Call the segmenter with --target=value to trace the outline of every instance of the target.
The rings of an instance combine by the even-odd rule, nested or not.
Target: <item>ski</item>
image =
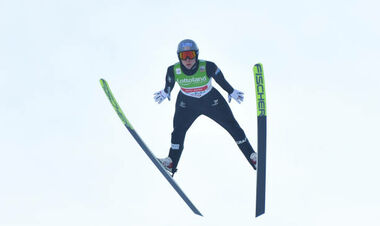
[[[253,69],[254,73],[256,94],[257,110],[258,139],[258,152],[257,173],[256,196],[256,217],[257,217],[265,213],[265,206],[266,174],[266,150],[267,118],[266,100],[265,93],[264,73],[262,64],[260,63],[254,65]]]
[[[164,168],[140,137],[126,117],[113,95],[108,84],[104,79],[100,79],[100,82],[103,89],[108,98],[119,117],[128,130],[143,150],[161,173],[164,176],[174,189],[190,208],[194,213],[198,215],[203,216],[200,212],[194,205],[182,190],[170,175]]]

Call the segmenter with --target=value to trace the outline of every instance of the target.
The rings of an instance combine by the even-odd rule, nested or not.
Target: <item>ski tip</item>
[[[256,63],[253,68],[258,67],[262,68],[262,66],[263,68],[262,63]]]
[[[108,84],[105,79],[102,78],[99,80],[102,87],[109,85]]]

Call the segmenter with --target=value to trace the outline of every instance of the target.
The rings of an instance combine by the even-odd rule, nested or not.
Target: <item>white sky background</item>
[[[81,225],[254,225],[379,225],[378,213],[380,204],[378,129],[380,125],[379,89],[380,33],[379,1],[235,1],[227,3],[218,1],[17,1],[0,0],[0,74],[1,78],[0,113],[0,225]],[[204,117],[199,118],[187,134],[184,152],[175,179],[205,217],[195,216],[156,169],[121,123],[101,89],[98,79],[106,79],[127,116],[145,142],[158,157],[167,156],[178,84],[172,94],[173,100],[157,105],[153,100],[153,93],[163,88],[166,68],[177,61],[175,50],[178,42],[186,38],[194,39],[200,48],[200,58],[216,62],[233,87],[246,93],[244,104],[231,103],[232,111],[252,143],[256,148],[256,112],[252,65],[263,62],[266,79],[268,113],[267,214],[255,220],[255,175],[231,137],[214,122]],[[225,98],[226,93],[214,82]]]

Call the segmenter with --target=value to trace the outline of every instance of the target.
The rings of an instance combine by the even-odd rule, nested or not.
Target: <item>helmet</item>
[[[184,39],[186,40],[182,40],[178,45],[177,52],[178,55],[181,52],[185,51],[189,51],[193,50],[195,51],[197,56],[198,56],[199,52],[199,50],[196,43],[193,40],[189,39]]]

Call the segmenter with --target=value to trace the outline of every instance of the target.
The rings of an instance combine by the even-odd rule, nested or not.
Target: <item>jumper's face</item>
[[[188,58],[184,60],[181,59],[182,64],[186,67],[184,68],[191,69],[193,67],[196,62],[196,61],[195,57],[194,59],[190,59]]]

